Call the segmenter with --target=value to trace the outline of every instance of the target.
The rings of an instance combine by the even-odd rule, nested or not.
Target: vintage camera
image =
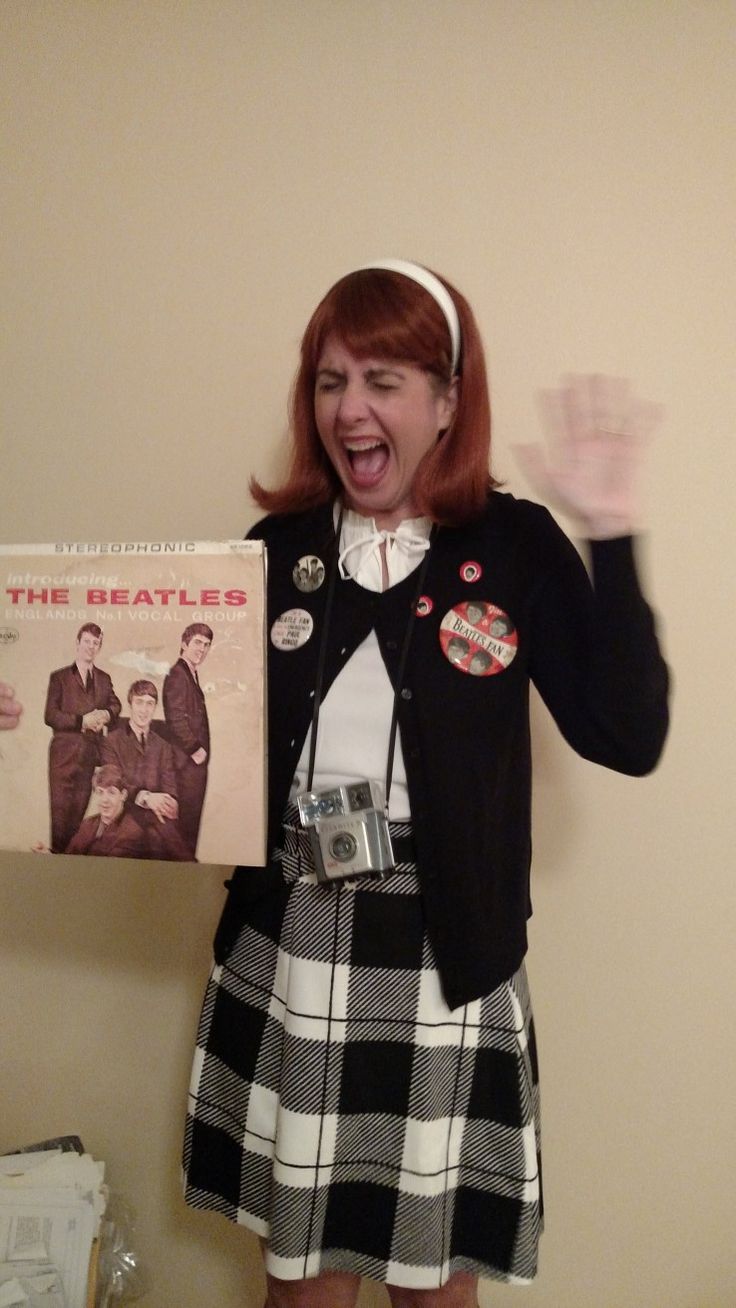
[[[377,782],[362,780],[353,783],[318,792],[304,792],[297,797],[301,824],[307,829],[315,863],[317,879],[322,882],[353,877],[370,873],[381,873],[392,868],[394,863],[382,788]]]

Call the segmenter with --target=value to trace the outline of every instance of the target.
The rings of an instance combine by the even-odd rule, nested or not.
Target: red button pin
[[[467,583],[475,583],[481,578],[483,569],[477,561],[469,560],[463,563],[459,570],[459,574],[462,580]]]

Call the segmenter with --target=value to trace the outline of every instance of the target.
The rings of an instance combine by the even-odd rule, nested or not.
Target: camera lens
[[[332,856],[339,862],[346,862],[351,860],[355,855],[357,851],[357,843],[353,836],[345,832],[340,832],[330,842],[329,849]]]

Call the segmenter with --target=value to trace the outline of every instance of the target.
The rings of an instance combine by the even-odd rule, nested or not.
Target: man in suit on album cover
[[[93,782],[93,791],[96,802],[97,813],[84,819],[68,846],[66,852],[72,854],[136,858],[144,857],[144,836],[140,827],[125,809],[127,795],[122,774],[119,768],[108,764],[98,769]]]
[[[191,857],[189,849],[182,837],[178,822],[179,810],[178,787],[172,747],[151,726],[158,699],[158,692],[154,683],[148,680],[136,680],[130,687],[127,698],[130,709],[129,721],[109,734],[103,745],[103,762],[116,766],[121,773],[127,794],[127,811],[138,825],[144,836],[144,858],[188,861]]]
[[[94,771],[101,761],[101,745],[106,731],[115,725],[121,709],[109,675],[95,666],[103,639],[101,627],[94,623],[85,623],[77,633],[75,661],[70,666],[52,672],[49,681],[45,710],[45,722],[53,731],[49,752],[49,784],[51,819],[51,847],[53,852],[63,852],[82,821],[89,799]]]
[[[209,652],[213,638],[213,631],[207,624],[197,622],[189,625],[182,634],[179,658],[165,678],[163,689],[163,707],[170,740],[173,745],[178,778],[181,832],[193,858],[196,853],[207,781],[210,747],[209,723],[204,693],[200,685],[198,673]]]

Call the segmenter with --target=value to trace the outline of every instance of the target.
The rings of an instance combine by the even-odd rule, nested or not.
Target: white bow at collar
[[[401,581],[413,571],[428,548],[431,525],[430,519],[423,517],[402,521],[395,530],[379,530],[374,520],[365,518],[349,509],[344,509],[338,560],[338,569],[342,579],[351,578],[368,589],[378,591],[382,590],[381,547],[385,543],[385,558],[389,586]]]

